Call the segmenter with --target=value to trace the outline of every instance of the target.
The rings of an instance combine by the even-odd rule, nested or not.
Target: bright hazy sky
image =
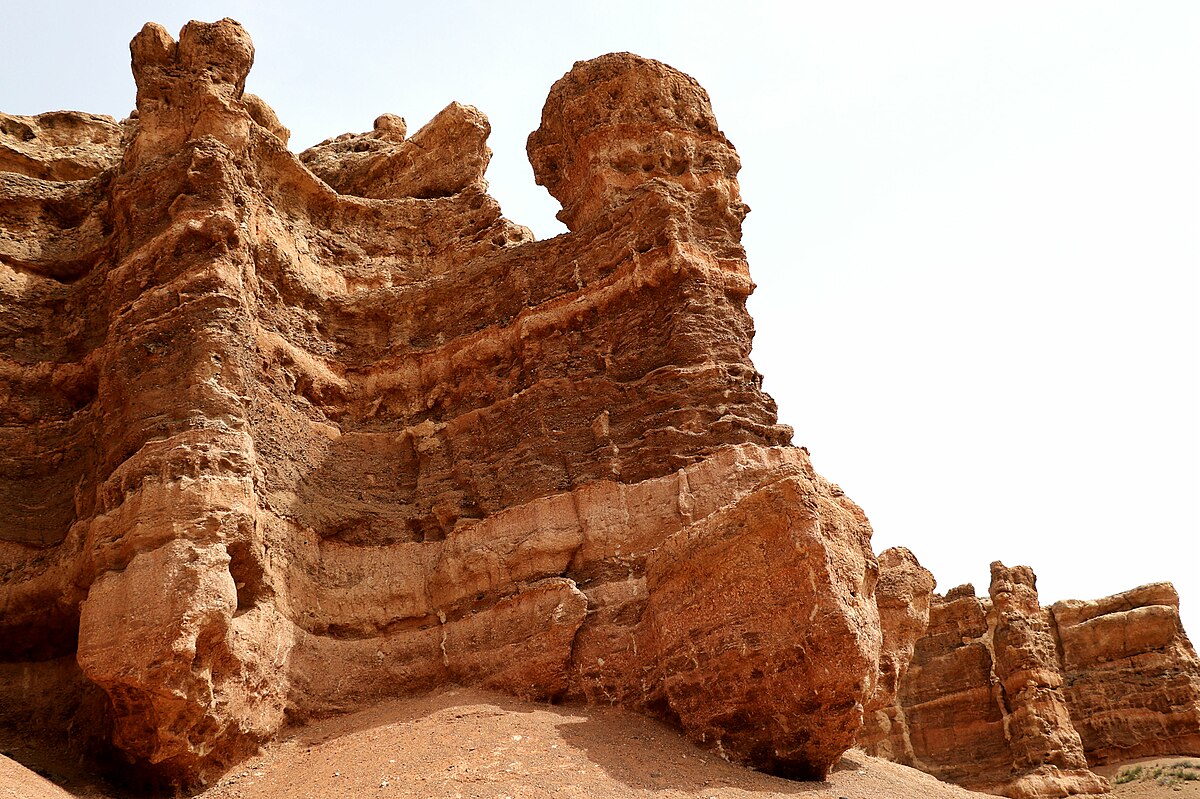
[[[753,357],[798,444],[810,448],[816,467],[864,507],[874,524],[876,549],[905,544],[936,574],[940,591],[970,580],[985,595],[991,560],[1033,565],[1043,600],[1098,597],[1150,581],[1172,580],[1182,594],[1185,625],[1200,639],[1200,19],[1197,2],[789,2],[771,3],[549,2],[58,2],[5,3],[0,41],[0,111],[27,114],[66,107],[124,117],[134,105],[126,42],[150,19],[176,33],[186,20],[234,17],[246,25],[258,48],[248,87],[276,109],[298,150],[341,132],[367,130],[380,112],[400,113],[414,132],[451,99],[478,106],[492,121],[490,184],[508,216],[546,238],[560,232],[554,200],[535,184],[523,150],[550,85],[576,61],[619,49],[654,57],[693,75],[709,90],[721,126],[743,156],[742,193],[752,208],[744,238],[758,291],[750,301],[758,329]]]

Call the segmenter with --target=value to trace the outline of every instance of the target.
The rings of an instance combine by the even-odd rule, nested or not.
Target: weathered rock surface
[[[908,742],[897,748],[901,752],[911,752],[912,764],[942,779],[966,786],[989,787],[1006,778],[1011,767],[997,682],[993,676],[993,659],[988,640],[987,604],[974,596],[974,588],[967,586],[949,591],[945,598],[935,597],[931,605],[927,634],[916,642],[913,660],[898,693],[897,712],[905,717]]]
[[[152,779],[188,783],[244,754],[290,719],[349,709],[382,697],[458,681],[533,698],[580,697],[659,714],[738,759],[780,772],[821,775],[853,741],[877,679],[880,639],[869,523],[794,447],[748,357],[753,329],[744,301],[753,288],[741,246],[737,159],[696,82],[661,63],[622,53],[579,64],[554,86],[529,148],[537,179],[562,200],[570,233],[542,243],[504,217],[485,189],[487,118],[455,103],[410,138],[401,119],[385,114],[371,133],[338,137],[296,157],[286,149],[287,131],[266,103],[243,92],[254,48],[237,22],[188,23],[177,40],[150,24],[131,42],[138,112],[124,123],[74,113],[3,119],[0,184],[0,717],[19,724],[99,729],[129,763]]]
[[[858,744],[869,754],[911,766],[913,758],[903,707],[897,703],[897,695],[913,657],[917,641],[926,633],[929,621],[930,605],[936,583],[932,573],[922,567],[914,555],[906,548],[897,547],[884,550],[878,557],[880,574],[876,589],[876,602],[880,618],[882,643],[879,664],[879,678],[874,692],[866,706],[863,727],[859,734]]]
[[[1161,754],[1200,754],[1200,661],[1179,620],[1179,596],[1169,583],[1154,583],[1096,601],[1066,601],[1053,604],[1049,610],[1059,636],[1066,699],[1089,762],[1095,765]]]
[[[69,111],[46,112],[33,117],[14,116],[0,113],[0,171],[8,172],[51,181],[75,181],[88,179],[115,166],[119,159],[125,127],[109,117]]]
[[[993,668],[1000,685],[1008,742],[1015,779],[1005,793],[1016,798],[1101,793],[1108,789],[1107,782],[1088,771],[1078,732],[1073,727],[1062,690],[1063,681],[1050,620],[1039,605],[1034,572],[1027,566],[1006,567],[998,561],[991,565],[992,634]]]
[[[804,472],[771,483],[667,540],[649,556],[646,573],[647,609],[639,638],[657,657],[653,665],[651,697],[661,697],[686,730],[717,745],[736,760],[755,763],[773,772],[801,778],[824,778],[826,763],[834,763],[862,724],[862,699],[871,694],[879,652],[877,615],[863,597],[870,595],[876,572],[869,560],[869,528],[860,510]]]
[[[888,739],[867,723],[862,734],[864,747],[962,786],[1013,797],[1053,797],[1101,794],[1108,784],[1088,767],[1157,754],[1200,754],[1200,663],[1180,624],[1177,595],[1168,584],[1154,584],[1093,602],[1068,601],[1041,608],[1032,569],[993,563],[990,599],[978,599],[971,585],[954,588],[945,597],[933,596],[927,632],[917,640],[909,671],[901,679],[896,702],[886,709]],[[880,614],[886,632],[887,561],[881,555]]]

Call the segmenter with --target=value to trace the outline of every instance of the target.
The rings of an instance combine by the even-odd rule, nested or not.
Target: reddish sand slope
[[[850,751],[826,783],[802,783],[775,778],[726,763],[717,753],[697,748],[665,725],[626,712],[592,707],[533,704],[482,691],[457,689],[433,695],[388,702],[354,715],[322,720],[292,731],[280,741],[228,773],[196,799],[334,799],[338,797],[524,799],[589,797],[708,798],[803,796],[807,799],[965,799],[984,796],[939,782],[920,772]],[[59,799],[81,795],[96,799],[120,799],[124,794],[95,787],[71,772],[70,764],[50,762],[41,751],[37,767],[52,775],[70,775],[69,793],[11,761],[0,757],[0,799]]]
[[[716,753],[693,746],[673,730],[657,722],[619,710],[579,706],[553,706],[519,701],[493,693],[461,688],[431,695],[382,703],[369,710],[292,729],[280,741],[228,773],[194,799],[336,799],[340,797],[502,799],[637,797],[660,799],[781,799],[980,799],[985,796],[942,783],[926,774],[851,750],[825,783],[802,783],[775,778],[729,764]],[[125,799],[133,794],[112,789],[80,772],[74,761],[54,751],[2,741],[15,755],[65,785],[60,786],[8,758],[0,755],[0,799]],[[1113,797],[1136,799],[1200,799],[1200,780],[1166,785],[1149,778],[1114,786]],[[1119,771],[1141,764],[1148,774],[1156,767],[1200,762],[1200,758],[1157,758],[1098,769],[1111,780]]]

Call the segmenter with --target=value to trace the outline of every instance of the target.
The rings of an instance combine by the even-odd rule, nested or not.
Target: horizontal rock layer
[[[1101,764],[1163,754],[1200,754],[1200,662],[1179,620],[1179,596],[1169,583],[1155,583],[1092,602],[1063,601],[1048,608],[1060,640],[1065,695],[1090,763]]]
[[[134,768],[151,780],[189,784],[247,752],[285,722],[454,681],[532,697],[616,702],[666,717],[732,757],[779,772],[822,775],[853,740],[877,681],[880,633],[874,596],[877,569],[865,516],[794,447],[748,357],[753,329],[744,302],[753,288],[740,242],[739,162],[696,82],[662,64],[623,53],[580,64],[554,86],[529,148],[537,179],[562,199],[570,233],[542,243],[504,217],[486,190],[488,120],[476,109],[453,103],[410,138],[403,120],[384,114],[370,133],[343,135],[295,156],[286,149],[287,131],[264,101],[243,92],[254,49],[240,25],[188,23],[177,40],[150,24],[131,42],[138,112],[122,122],[72,112],[0,119],[0,691],[14,723],[50,723],[43,704],[57,685]]]
[[[913,658],[892,704],[875,713],[879,721],[866,726],[859,739],[864,748],[970,788],[1013,797],[1055,797],[1104,793],[1108,785],[1088,768],[1152,755],[1200,755],[1200,662],[1180,623],[1177,594],[1169,584],[1153,584],[1095,601],[1063,601],[1046,608],[1039,606],[1033,572],[1027,567],[1008,568],[998,563],[993,564],[990,599],[978,599],[969,584],[932,599],[927,630],[916,640]],[[886,633],[889,616],[896,616],[884,600],[889,563],[881,557],[880,611]]]

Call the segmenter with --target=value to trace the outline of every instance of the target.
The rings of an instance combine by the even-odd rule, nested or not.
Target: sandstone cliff
[[[718,128],[703,88],[664,64],[624,53],[579,63],[553,87],[528,149],[537,179],[561,201],[569,233],[544,242],[505,218],[486,188],[488,120],[476,109],[453,103],[410,138],[401,119],[384,114],[370,133],[340,136],[296,156],[286,148],[287,131],[263,100],[243,93],[254,47],[237,22],[188,23],[177,40],[151,23],[131,43],[138,111],[124,122],[72,112],[0,119],[0,699],[6,723],[59,731],[92,749],[109,745],[148,780],[190,784],[242,756],[292,720],[457,681],[537,699],[582,698],[661,715],[730,757],[782,774],[822,776],[854,740],[877,680],[880,632],[874,593],[877,569],[866,516],[791,445],[748,357],[753,329],[744,302],[753,288],[742,248],[737,154]]]
[[[1179,596],[1169,583],[1155,583],[1095,601],[1059,601],[1049,608],[1051,620],[1058,634],[1066,700],[1089,762],[1096,765],[1161,754],[1200,754],[1200,661],[1179,620]]]
[[[881,626],[880,676],[875,689],[865,708],[863,727],[858,736],[859,746],[875,755],[908,765],[912,765],[913,759],[903,707],[896,701],[898,692],[905,679],[917,643],[927,631],[930,617],[930,605],[935,585],[933,574],[922,567],[912,553],[904,548],[891,548],[879,554],[880,575],[876,588],[876,600]]]
[[[1041,608],[1032,569],[993,564],[989,599],[977,598],[971,585],[957,587],[943,597],[934,595],[924,634],[917,639],[908,671],[901,677],[895,703],[876,712],[877,724],[867,724],[859,740],[864,749],[970,788],[1013,797],[1055,797],[1103,793],[1108,785],[1088,768],[1158,754],[1200,754],[1200,663],[1179,622],[1177,595],[1168,584],[1154,584],[1093,602],[1068,601]],[[879,608],[886,632],[891,614],[880,579]]]

